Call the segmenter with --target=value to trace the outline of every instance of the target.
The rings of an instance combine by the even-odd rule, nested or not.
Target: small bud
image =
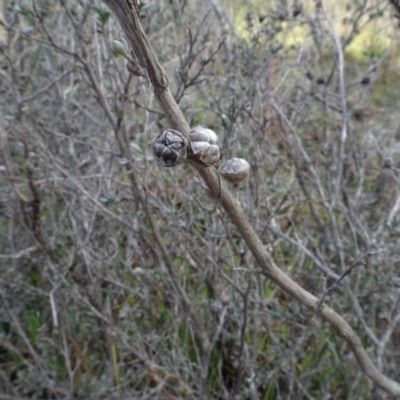
[[[219,299],[214,300],[211,304],[211,306],[212,310],[218,313],[222,311],[223,307],[223,305]]]
[[[2,38],[0,38],[0,52],[6,49],[8,46],[6,39]]]
[[[392,158],[387,156],[387,157],[384,158],[382,165],[383,168],[387,168],[389,169],[393,167],[393,162]]]
[[[128,59],[132,58],[131,57],[128,52],[127,45],[125,39],[121,39],[119,40],[114,40],[112,43],[112,52],[114,56],[115,57],[122,56]]]
[[[307,71],[305,75],[306,78],[312,81],[314,78],[313,74],[309,71]]]
[[[300,15],[301,14],[303,6],[301,3],[297,3],[297,4],[295,3],[293,7],[293,11],[292,14],[295,19],[298,15]]]
[[[392,285],[396,287],[400,288],[400,278],[396,277],[393,277],[391,280]]]
[[[223,306],[225,306],[229,305],[231,301],[231,297],[226,293],[222,293],[220,297],[220,300]]]
[[[362,86],[363,85],[367,85],[371,83],[371,81],[370,77],[366,76],[368,77],[364,77],[361,81]]]

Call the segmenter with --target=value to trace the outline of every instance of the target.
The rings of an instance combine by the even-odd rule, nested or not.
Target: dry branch
[[[198,165],[192,164],[203,179],[212,198],[223,207],[230,219],[235,225],[262,269],[262,273],[273,281],[283,290],[331,325],[348,344],[353,352],[366,375],[378,386],[390,394],[400,396],[400,384],[388,378],[377,369],[366,351],[363,347],[359,338],[351,327],[342,317],[329,307],[324,305],[318,310],[318,298],[302,288],[282,271],[275,263],[251,225],[238,202],[219,178],[216,171],[212,168],[205,168]],[[189,126],[182,114],[168,87],[168,79],[153,52],[143,30],[138,13],[138,8],[135,0],[103,0],[116,16],[132,46],[140,67],[144,68],[147,72],[156,97],[172,129],[176,129],[187,136],[190,130]]]

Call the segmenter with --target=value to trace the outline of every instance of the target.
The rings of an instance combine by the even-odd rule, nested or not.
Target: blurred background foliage
[[[257,273],[259,268],[226,215],[211,201],[189,164],[162,170],[151,155],[151,140],[168,125],[145,79],[129,76],[124,59],[113,52],[112,41],[124,36],[113,15],[101,2],[86,0],[5,1],[0,54],[0,399],[387,399],[364,375],[349,349],[332,330]],[[400,299],[390,280],[399,274],[400,219],[398,82],[399,26],[391,4],[374,0],[341,1],[211,1],[162,0],[141,2],[141,18],[148,38],[170,79],[170,87],[188,121],[216,130],[222,145],[222,160],[239,155],[252,164],[251,178],[234,193],[279,267],[317,296],[363,253],[384,249],[355,271],[326,301],[352,324],[377,366],[390,377],[400,382]],[[340,85],[336,29],[344,58],[344,88]],[[347,139],[343,140],[343,126],[347,126]]]

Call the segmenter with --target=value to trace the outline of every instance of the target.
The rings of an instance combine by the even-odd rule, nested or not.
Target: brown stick
[[[220,179],[213,168],[205,168],[199,165],[192,164],[207,185],[210,194],[216,202],[220,203],[242,236],[255,258],[261,266],[263,274],[269,278],[303,305],[319,315],[333,327],[343,339],[347,342],[365,373],[375,384],[390,394],[400,396],[400,384],[390,379],[384,375],[376,368],[355,332],[343,318],[328,306],[322,305],[319,311],[318,306],[318,298],[302,288],[282,271],[275,263],[249,222],[240,205]],[[135,0],[103,0],[117,17],[134,50],[136,56],[141,67],[146,69],[156,97],[172,128],[188,135],[190,128],[168,88],[168,80],[152,50],[141,25]]]

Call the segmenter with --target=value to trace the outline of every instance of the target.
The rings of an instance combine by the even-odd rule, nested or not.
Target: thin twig
[[[370,251],[365,254],[361,256],[356,260],[353,263],[335,282],[324,291],[319,300],[317,305],[318,309],[322,309],[321,308],[327,295],[335,289],[345,277],[351,273],[353,269],[361,265],[366,265],[370,257],[371,257],[383,251],[385,249],[379,249],[374,251]]]

